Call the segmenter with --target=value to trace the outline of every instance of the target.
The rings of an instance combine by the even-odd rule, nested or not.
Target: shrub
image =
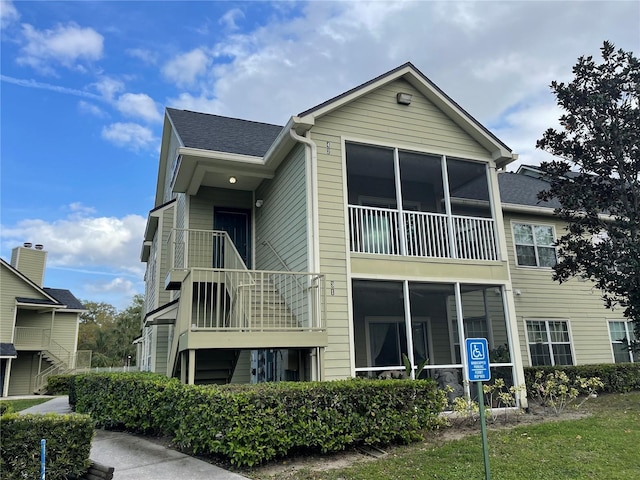
[[[40,463],[41,439],[46,439],[46,477],[50,480],[63,480],[72,475],[79,476],[86,471],[90,463],[89,456],[94,429],[91,419],[85,415],[20,415],[12,413],[2,416],[2,441],[0,447],[0,468],[3,480],[34,478],[40,478]]]
[[[286,454],[293,449],[310,449],[323,452],[339,451],[354,445],[385,445],[393,443],[407,443],[420,439],[423,430],[439,426],[441,421],[438,415],[446,404],[445,396],[431,381],[349,380],[348,381],[263,384],[246,388],[232,387],[223,388],[193,387],[184,390],[178,407],[182,413],[175,439],[178,445],[196,452],[203,447],[208,448],[204,453],[222,454],[238,465],[253,465]],[[201,425],[197,419],[207,418]]]
[[[69,395],[70,383],[73,375],[65,374],[63,375],[52,375],[48,377],[47,382],[47,394],[52,395]]]
[[[577,401],[578,395],[584,395],[583,401],[576,406],[581,406],[590,396],[603,387],[603,383],[598,377],[584,378],[577,376],[573,378],[569,377],[565,371],[556,370],[546,374],[540,370],[535,373],[535,379],[528,392],[530,397],[538,400],[543,407],[550,407],[556,415],[562,412],[570,405]]]
[[[597,377],[602,381],[603,385],[601,391],[609,393],[623,393],[635,390],[640,390],[640,363],[619,363],[617,364],[602,364],[571,366],[546,367],[525,367],[524,371],[527,390],[530,391],[535,380],[536,372],[540,371],[544,374],[548,374],[556,371],[561,371],[567,374],[569,378],[574,382],[577,377],[588,378]]]
[[[238,466],[251,466],[286,454],[297,449],[309,449],[322,452],[339,451],[353,445],[384,445],[392,443],[406,443],[419,439],[424,429],[437,428],[441,423],[439,414],[447,403],[444,395],[431,380],[404,381],[382,380],[353,380],[328,382],[275,383],[235,386],[188,386],[162,376],[145,374],[78,375],[74,380],[77,398],[76,411],[91,414],[99,425],[109,428],[122,428],[142,432],[161,433],[172,436],[179,447],[193,453],[224,456]]]
[[[171,421],[181,413],[175,410],[171,395],[164,395],[165,388],[180,386],[179,381],[159,374],[137,373],[93,373],[76,375],[73,381],[73,399],[76,412],[89,414],[95,420],[97,425],[109,429],[125,429],[136,432],[153,434],[171,432],[171,425],[165,425],[165,421]]]
[[[8,413],[12,412],[13,409],[10,403],[0,401],[0,415],[5,415],[3,414]]]

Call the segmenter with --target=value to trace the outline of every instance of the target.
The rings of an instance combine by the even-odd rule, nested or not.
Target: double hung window
[[[636,340],[635,339],[632,322],[622,321],[609,321],[609,330],[613,354],[615,363],[619,363],[639,361],[637,354],[636,355],[628,349],[628,342]]]
[[[517,223],[513,223],[513,231],[517,262],[518,266],[547,267],[553,267],[557,262],[554,244],[554,236],[553,227],[548,225],[540,225]]]
[[[531,366],[556,365],[573,365],[572,348],[568,326],[568,322],[563,320],[529,320],[526,322],[527,330],[527,336],[531,361]]]

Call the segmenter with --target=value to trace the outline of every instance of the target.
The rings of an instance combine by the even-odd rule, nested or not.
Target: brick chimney
[[[11,261],[11,265],[28,278],[39,286],[43,288],[47,253],[43,248],[43,244],[36,244],[34,248],[31,243],[24,243],[23,246],[16,247],[12,250]]]

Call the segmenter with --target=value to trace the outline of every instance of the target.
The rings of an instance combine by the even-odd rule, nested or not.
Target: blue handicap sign
[[[487,339],[483,338],[468,338],[465,343],[466,347],[467,373],[469,382],[480,382],[489,381],[491,378],[491,374],[489,364],[489,352]]]

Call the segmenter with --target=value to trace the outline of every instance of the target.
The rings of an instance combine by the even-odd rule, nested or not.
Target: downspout
[[[318,231],[319,221],[318,217],[317,168],[317,146],[309,137],[309,131],[305,132],[305,137],[301,136],[296,133],[294,128],[291,128],[289,132],[291,137],[295,140],[304,144],[308,151],[310,159],[309,192],[308,197],[310,216],[308,220],[308,226],[310,234],[310,241],[311,247],[309,251],[310,258],[308,263],[310,272],[319,273],[320,268],[319,261],[319,252]]]
[[[309,172],[307,185],[308,189],[307,199],[308,205],[308,216],[307,225],[309,233],[309,242],[310,244],[308,266],[311,273],[319,273],[320,269],[318,232],[319,228],[318,207],[317,178],[317,145],[309,138],[310,132],[307,130],[304,137],[296,133],[295,128],[291,128],[289,131],[291,138],[305,145],[307,156],[310,160],[309,165]],[[322,379],[319,350],[317,347],[311,355],[311,364],[312,380],[318,380]]]

